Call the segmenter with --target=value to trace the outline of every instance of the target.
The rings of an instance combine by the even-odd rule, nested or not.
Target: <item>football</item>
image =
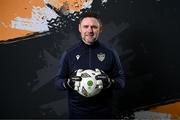
[[[100,75],[101,73],[99,69],[95,69],[95,71],[90,69],[84,70],[81,69],[77,70],[76,76],[79,76],[83,79],[80,81],[76,81],[75,84],[75,90],[81,95],[85,97],[91,97],[97,95],[102,90],[103,86],[102,80],[96,80],[95,77],[96,75]]]

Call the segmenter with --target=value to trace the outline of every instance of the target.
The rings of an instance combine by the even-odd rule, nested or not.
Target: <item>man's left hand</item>
[[[97,75],[96,74],[95,79],[98,80],[102,80],[103,84],[103,88],[105,88],[105,89],[110,87],[112,83],[112,80],[107,76],[109,75],[107,75],[103,72],[104,73],[100,72],[103,74]]]

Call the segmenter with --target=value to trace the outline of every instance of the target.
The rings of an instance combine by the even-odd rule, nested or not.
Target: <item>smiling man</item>
[[[96,18],[92,17],[87,17],[83,19],[81,18],[79,26],[79,31],[81,34],[82,40],[86,43],[84,44],[91,45],[98,39],[99,35],[102,30],[102,25],[100,20]]]
[[[108,47],[100,42],[99,35],[102,31],[102,23],[98,15],[94,13],[87,13],[80,19],[79,26],[79,31],[81,35],[81,39],[79,43],[76,44],[70,48],[65,51],[61,58],[59,66],[59,70],[55,80],[55,84],[58,89],[63,90],[68,90],[69,117],[75,119],[83,118],[87,119],[92,118],[113,118],[112,107],[112,89],[120,89],[124,88],[125,84],[124,74],[118,54],[116,53],[114,49]],[[103,87],[101,87],[101,92],[94,96],[90,97],[86,97],[79,94],[75,86],[82,81],[82,76],[78,76],[76,71],[88,70],[86,69],[95,70],[100,70],[101,74],[95,76],[96,81],[101,80],[103,84]]]

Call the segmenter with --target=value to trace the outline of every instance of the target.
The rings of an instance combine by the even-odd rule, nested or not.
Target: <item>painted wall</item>
[[[58,16],[56,12],[60,12],[66,15],[69,13],[80,12],[81,9],[90,7],[92,3],[92,0],[37,0],[18,0],[14,1],[8,0],[2,0],[1,2],[0,9],[1,13],[0,20],[0,32],[5,34],[0,34],[0,41],[7,41],[7,40],[15,38],[24,36],[28,36],[29,34],[33,34],[33,32],[37,32],[41,33],[47,31],[49,31],[48,24],[48,20],[50,20],[53,18],[57,18],[59,15]],[[53,10],[51,9],[49,8],[53,8]]]
[[[168,103],[164,105],[158,105],[155,107],[153,107],[149,110],[153,112],[154,112],[170,114],[172,116],[170,118],[173,120],[178,120],[180,117],[180,102],[176,102],[172,103]]]
[[[31,18],[32,14],[32,7],[35,6],[43,7],[44,5],[43,1],[41,0],[36,1],[34,0],[14,0],[16,1],[8,0],[1,0],[0,9],[0,33],[4,33],[2,34],[0,34],[0,40],[3,41],[7,41],[9,39],[18,38],[16,37],[27,36],[25,35],[30,34],[33,32],[26,30],[22,30],[13,28],[11,22],[13,20],[17,17]]]
[[[62,91],[57,91],[54,87],[53,79],[57,71],[59,58],[64,50],[79,40],[79,34],[77,31],[78,21],[79,17],[90,10],[98,12],[103,19],[104,27],[104,31],[100,37],[102,41],[114,47],[118,52],[121,57],[127,80],[126,88],[121,91],[114,91],[115,94],[113,103],[114,113],[116,113],[118,118],[122,117],[122,112],[124,116],[134,116],[138,118],[142,116],[134,111],[151,109],[151,105],[162,105],[170,101],[178,101],[180,95],[179,82],[179,73],[180,69],[179,62],[179,29],[180,21],[178,1],[170,2],[167,0],[162,1],[158,0],[143,1],[129,0],[90,0],[86,1],[78,0],[37,0],[17,0],[15,1],[1,0],[0,9],[0,55],[2,56],[0,60],[1,72],[1,76],[0,93],[1,97],[0,102],[1,107],[0,112],[0,118],[66,118],[68,114],[66,92]],[[152,109],[152,112],[163,112],[163,110]],[[174,106],[179,106],[179,102]],[[165,114],[161,116],[169,117]],[[170,115],[173,112],[169,111]],[[180,113],[174,113],[178,115]]]

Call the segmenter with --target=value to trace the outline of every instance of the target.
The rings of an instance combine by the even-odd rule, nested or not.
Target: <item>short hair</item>
[[[88,12],[84,14],[80,17],[79,21],[79,25],[81,23],[84,18],[91,17],[97,19],[100,24],[101,27],[102,25],[102,19],[101,21],[100,15],[96,14],[98,13],[92,12]]]

